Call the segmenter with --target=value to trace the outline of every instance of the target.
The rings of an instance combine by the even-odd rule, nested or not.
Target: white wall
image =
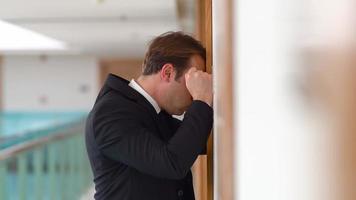
[[[89,110],[92,106],[98,91],[98,78],[97,61],[94,57],[76,56],[50,56],[46,57],[32,56],[6,56],[4,59],[3,70],[4,76],[3,81],[4,93],[3,106],[4,110],[33,111],[84,111]]]
[[[235,105],[234,115],[235,133],[235,160],[236,172],[235,177],[236,183],[235,187],[236,199],[243,200],[310,200],[315,199],[316,175],[320,169],[313,159],[316,148],[313,147],[322,136],[317,136],[311,123],[312,118],[308,113],[302,97],[299,92],[298,87],[301,82],[298,72],[297,51],[295,44],[297,44],[296,36],[300,21],[297,15],[299,6],[298,1],[290,0],[235,0],[234,5],[234,51],[234,83]]]

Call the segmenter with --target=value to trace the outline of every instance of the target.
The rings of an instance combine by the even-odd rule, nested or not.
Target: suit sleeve
[[[179,129],[177,128],[181,125],[182,121],[173,117],[172,118],[172,126],[176,128],[174,129]],[[207,142],[206,145],[205,144],[203,150],[198,154],[200,155],[206,155],[207,153]]]
[[[103,112],[95,117],[94,122],[94,129],[97,144],[101,152],[107,157],[113,160],[123,163],[136,169],[141,172],[157,177],[172,179],[181,179],[185,177],[199,154],[203,150],[212,127],[213,119],[213,111],[211,107],[202,101],[193,101],[192,105],[188,109],[183,120],[173,137],[167,143],[161,140],[148,130],[141,125],[129,109],[121,108],[114,114],[109,112]]]

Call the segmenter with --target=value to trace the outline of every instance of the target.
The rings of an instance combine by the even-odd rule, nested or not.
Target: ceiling
[[[62,52],[54,52],[62,54],[80,54],[100,56],[131,57],[143,57],[147,42],[155,36],[167,31],[181,29],[178,22],[177,15],[176,0],[100,0],[68,0],[0,0],[0,19],[40,33],[68,44],[69,50]],[[52,53],[50,52],[32,52],[3,52],[3,54],[25,54]]]

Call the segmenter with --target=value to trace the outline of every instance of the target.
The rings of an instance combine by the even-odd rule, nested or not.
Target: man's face
[[[192,102],[192,97],[189,92],[186,86],[185,78],[184,74],[192,67],[196,67],[199,70],[204,70],[205,68],[205,63],[203,59],[199,56],[195,55],[190,58],[189,66],[185,71],[181,77],[180,77],[176,80],[171,82],[169,88],[168,87],[166,98],[167,96],[167,106],[166,111],[171,114],[178,115],[180,115],[184,113],[191,104]],[[176,72],[174,76],[175,78],[176,74]]]

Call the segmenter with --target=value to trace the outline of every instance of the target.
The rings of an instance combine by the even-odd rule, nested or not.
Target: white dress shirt
[[[132,79],[129,84],[129,86],[136,90],[138,92],[146,98],[152,105],[156,111],[157,113],[158,114],[161,110],[157,103],[143,88],[133,79]]]

